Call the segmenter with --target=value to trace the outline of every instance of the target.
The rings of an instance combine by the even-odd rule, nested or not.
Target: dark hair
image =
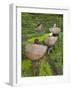
[[[39,25],[38,23],[36,27],[37,27],[41,24],[39,22]]]
[[[34,42],[34,44],[40,44],[40,43],[39,39],[35,39]]]
[[[58,36],[58,34],[53,34],[53,36]]]

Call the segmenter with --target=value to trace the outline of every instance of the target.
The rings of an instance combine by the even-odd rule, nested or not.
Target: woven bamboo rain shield
[[[51,37],[46,38],[44,42],[45,42],[46,45],[51,46],[55,45],[56,41],[57,41],[58,37],[51,36]]]
[[[26,55],[29,59],[34,60],[39,60],[45,53],[47,49],[47,46],[35,44],[30,44],[32,45],[27,45],[25,49],[26,53]]]
[[[55,23],[53,26],[54,27],[49,28],[49,31],[54,34],[58,34],[61,30],[58,26],[57,28]]]
[[[26,55],[31,61],[32,59],[32,66],[33,76],[37,76],[39,73],[39,62],[40,58],[44,56],[44,55],[47,50],[47,46],[35,44],[30,44],[32,45],[27,45],[25,49],[26,53]]]

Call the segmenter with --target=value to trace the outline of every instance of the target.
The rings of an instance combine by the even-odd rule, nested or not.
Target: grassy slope
[[[57,23],[57,27],[58,25],[62,30],[63,26],[63,19],[62,15],[48,15],[38,14],[34,14],[22,13],[22,64],[21,66],[22,76],[32,76],[32,62],[27,58],[26,58],[24,50],[25,45],[30,44],[28,43],[33,43],[35,38],[37,38],[41,41],[42,45],[44,40],[47,36],[48,38],[49,29],[47,28],[49,28],[55,23]],[[63,48],[63,42],[62,44],[63,40],[62,42],[63,38],[63,34],[62,31],[59,35],[58,41],[57,42],[51,54],[48,56],[46,52],[46,55],[40,60],[39,69],[39,76],[46,76],[55,75],[59,75],[63,74],[63,50],[62,52]],[[40,33],[36,32],[35,29],[36,25],[40,22],[43,23],[45,31],[46,32]]]

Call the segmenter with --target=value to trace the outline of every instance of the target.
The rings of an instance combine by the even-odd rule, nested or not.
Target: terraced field
[[[42,57],[39,63],[39,72],[38,76],[47,76],[58,75],[62,75],[63,73],[63,15],[51,14],[42,14],[34,13],[36,14],[32,13],[22,13],[21,16],[21,34],[22,38],[21,36],[22,40],[21,45],[22,50],[21,55],[22,53],[21,57],[22,55],[21,66],[21,76],[24,77],[28,77],[32,76],[32,64],[31,60],[28,59],[25,55],[25,47],[27,44],[31,44],[33,43],[35,39],[39,39],[40,42],[42,42],[40,43],[44,45],[44,41],[46,37],[47,38],[50,32],[49,33],[49,28],[53,26],[54,23],[56,23],[58,27],[62,28],[61,29],[61,32],[59,34],[58,39],[51,53],[48,56],[48,53],[45,54],[43,58]],[[37,32],[35,29],[37,25],[37,24],[41,23],[42,23],[44,27],[44,32]]]

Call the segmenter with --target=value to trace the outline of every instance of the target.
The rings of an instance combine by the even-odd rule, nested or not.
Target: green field
[[[22,47],[21,55],[22,53],[21,57],[22,55],[21,66],[21,76],[23,77],[27,77],[32,76],[32,64],[31,60],[28,59],[25,55],[25,46],[28,44],[33,43],[36,38],[40,40],[39,41],[42,43],[40,44],[44,44],[45,37],[46,38],[47,38],[50,32],[49,33],[49,28],[53,26],[54,23],[56,23],[58,27],[62,28],[61,29],[61,32],[59,34],[58,39],[55,45],[55,46],[52,51],[48,56],[47,52],[43,58],[42,57],[39,63],[39,75],[37,76],[48,76],[59,75],[63,75],[63,15],[53,14],[46,14],[30,13],[21,13],[21,49]],[[44,27],[44,32],[40,32],[40,33],[35,31],[35,29],[37,25],[37,24],[41,23],[42,23]]]

